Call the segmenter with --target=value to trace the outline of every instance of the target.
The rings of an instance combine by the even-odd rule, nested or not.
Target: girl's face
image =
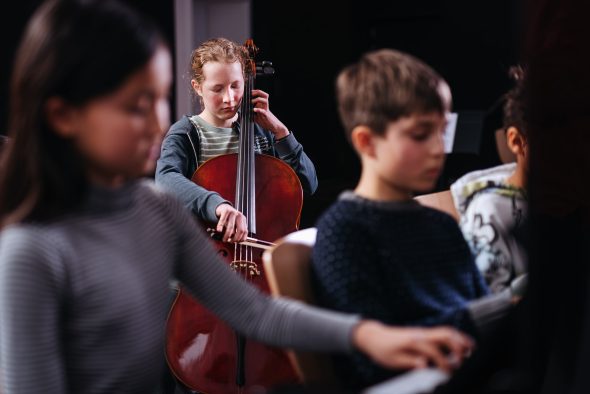
[[[202,115],[205,120],[214,125],[220,127],[230,127],[235,118],[240,105],[243,94],[244,86],[244,80],[241,62],[237,61],[232,63],[214,62],[205,63],[203,67],[203,81],[200,85],[193,80],[193,86],[196,92],[202,99],[204,105],[204,109]]]
[[[107,186],[115,186],[126,180],[148,174],[154,170],[155,162],[159,155],[162,138],[169,125],[169,107],[168,96],[172,79],[171,56],[166,48],[160,47],[145,66],[129,76],[117,90],[104,96],[93,99],[81,107],[68,108],[67,122],[62,125],[62,134],[68,134],[87,161],[87,171],[91,181]]]

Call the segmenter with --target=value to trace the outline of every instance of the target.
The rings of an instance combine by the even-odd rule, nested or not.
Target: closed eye
[[[412,132],[410,135],[411,138],[416,141],[422,141],[427,140],[431,133],[430,131],[425,131],[423,132]]]

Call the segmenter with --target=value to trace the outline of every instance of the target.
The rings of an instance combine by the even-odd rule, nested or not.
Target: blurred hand
[[[254,121],[263,128],[272,132],[276,139],[285,138],[289,133],[287,127],[269,110],[269,96],[266,92],[259,90],[252,90],[252,95],[254,98],[252,99],[254,115]]]
[[[375,321],[363,321],[354,329],[353,338],[354,345],[366,354],[374,361],[384,367],[395,369],[405,369],[422,368],[432,365],[448,372],[460,366],[464,358],[469,355],[474,346],[473,341],[465,335],[454,329],[445,327],[425,328],[399,328],[387,326]]]
[[[216,228],[216,231],[223,234],[222,238],[223,242],[240,242],[245,240],[248,234],[247,223],[246,217],[232,206],[226,203],[224,203],[217,206],[215,213],[219,218]]]

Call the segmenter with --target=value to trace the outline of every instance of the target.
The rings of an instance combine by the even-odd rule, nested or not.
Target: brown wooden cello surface
[[[236,383],[236,336],[233,330],[197,302],[181,288],[168,317],[167,329],[166,356],[172,371],[181,382],[190,389],[205,393],[264,393],[266,389],[283,384],[297,382],[296,374],[284,351],[250,340],[246,340],[245,361],[245,386],[240,390]],[[294,171],[282,161],[270,156],[257,154],[255,161],[256,238],[273,241],[297,229],[303,201],[301,184]],[[191,180],[207,189],[216,191],[228,201],[235,202],[237,163],[237,153],[215,157],[201,165]],[[260,249],[253,248],[254,259],[262,275],[247,279],[264,292],[269,293],[263,270]],[[217,250],[231,263],[235,245],[211,240],[216,244]]]

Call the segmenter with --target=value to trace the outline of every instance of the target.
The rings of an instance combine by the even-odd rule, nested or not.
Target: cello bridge
[[[244,273],[250,276],[260,276],[261,274],[260,269],[259,271],[258,266],[254,261],[239,260],[235,260],[230,263],[230,268],[237,272]]]

